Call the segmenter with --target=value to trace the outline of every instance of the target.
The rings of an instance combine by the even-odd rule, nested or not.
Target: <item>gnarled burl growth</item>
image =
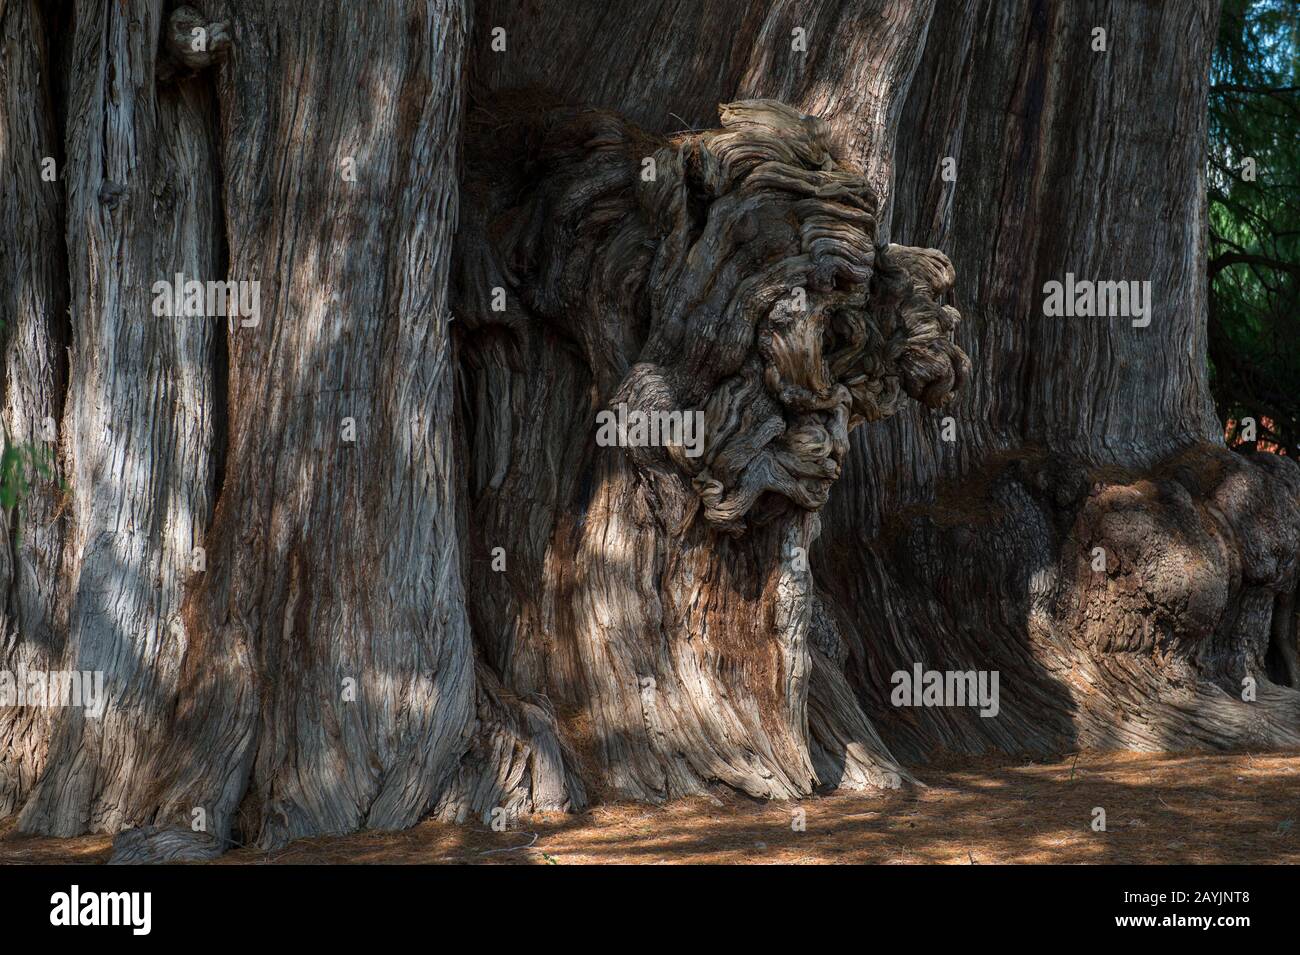
[[[474,528],[481,554],[500,546],[516,563],[503,574],[470,575],[477,636],[509,691],[545,694],[559,704],[561,731],[583,755],[589,777],[625,795],[654,799],[693,792],[716,780],[757,796],[799,796],[820,784],[896,785],[902,774],[859,708],[842,675],[844,650],[829,614],[819,612],[805,557],[856,425],[894,415],[907,396],[932,407],[945,403],[967,376],[970,362],[952,340],[958,312],[941,301],[956,277],[944,254],[877,242],[877,199],[859,173],[836,162],[824,122],[767,99],[724,105],[721,128],[656,139],[608,112],[554,105],[530,94],[512,94],[485,105],[471,118],[465,216],[459,242],[457,314],[465,345]],[[594,416],[602,409],[699,415],[703,422],[702,450],[679,445],[600,447]]]
[[[709,523],[738,535],[763,495],[771,493],[760,520],[792,503],[807,511],[820,508],[841,468],[851,428],[895,414],[905,394],[934,408],[946,402],[968,373],[969,361],[952,340],[958,312],[940,301],[956,279],[950,261],[936,250],[876,244],[876,198],[858,172],[838,166],[829,152],[827,125],[773,101],[754,100],[721,107],[722,128],[655,141],[607,112],[565,109],[508,116],[505,131],[491,125],[500,113],[478,117],[482,137],[504,132],[536,138],[523,183],[486,174],[529,145],[502,139],[493,143],[503,155],[477,156],[492,220],[485,224],[496,241],[477,251],[502,272],[466,277],[462,308],[470,325],[492,314],[489,293],[504,284],[518,300],[506,321],[543,320],[583,345],[607,407],[646,412],[702,412],[705,420],[704,453],[692,458],[678,445],[666,450],[628,449],[646,467],[669,460],[689,476]]]

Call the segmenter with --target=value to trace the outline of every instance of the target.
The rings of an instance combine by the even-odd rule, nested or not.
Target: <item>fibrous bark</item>
[[[1206,394],[1200,176],[1213,2],[1183,0],[1158,5],[826,0],[477,4],[432,0],[368,4],[195,3],[0,0],[1,305],[7,326],[4,419],[9,444],[39,445],[56,421],[57,470],[6,523],[3,666],[103,670],[111,697],[104,719],[30,707],[0,711],[0,809],[36,832],[121,831],[117,861],[206,858],[236,841],[270,846],[315,833],[578,808],[610,795],[659,800],[723,784],[758,797],[802,796],[821,786],[897,786],[933,752],[1300,743],[1295,622],[1300,479],[1292,462],[1225,451]],[[1046,318],[1038,290],[1065,274],[1153,282],[1154,321]],[[260,283],[260,320],[153,316],[150,284],[174,275]],[[890,675],[914,667],[1001,673],[998,716],[965,707],[894,707]],[[703,454],[676,443],[610,447],[596,442],[598,411],[701,414]],[[43,155],[58,158],[58,180],[38,178]]]
[[[943,418],[909,410],[857,435],[847,465],[855,493],[832,495],[815,566],[837,569],[821,578],[857,633],[852,680],[885,739],[909,762],[939,751],[1057,752],[1086,745],[1170,750],[1191,746],[1294,745],[1300,722],[1295,680],[1281,661],[1295,655],[1294,599],[1300,504],[1293,461],[1225,451],[1206,388],[1203,190],[1207,68],[1215,31],[1215,3],[1101,4],[1082,15],[1063,3],[1002,4],[975,0],[938,6],[901,120],[892,228],[908,241],[943,246],[956,266],[955,302],[964,317],[956,340],[971,355],[974,373],[949,410],[955,440],[944,440]],[[934,670],[1000,669],[1003,707],[995,720],[961,708],[897,709],[890,704],[890,674],[919,662]],[[1069,273],[1101,279],[1149,280],[1155,305],[1148,326],[1120,318],[1048,318],[1042,308],[1044,283]],[[1106,30],[1106,50],[1094,49],[1096,28]],[[940,175],[947,158],[956,179]]]
[[[214,409],[211,366],[212,330],[207,324],[149,322],[151,283],[175,272],[210,274],[217,266],[215,139],[208,120],[210,91],[197,84],[159,90],[154,81],[154,47],[139,40],[158,34],[163,4],[141,2],[125,7],[78,3],[70,59],[81,65],[68,82],[66,164],[60,178],[67,194],[69,305],[72,335],[62,434],[65,479],[72,488],[59,579],[65,603],[66,645],[50,667],[103,673],[110,704],[100,720],[75,707],[62,712],[49,734],[47,759],[21,811],[20,824],[29,830],[65,835],[120,827],[133,823],[150,782],[143,770],[146,756],[164,743],[186,636],[179,609],[191,559],[211,507],[210,460]]]
[[[4,514],[5,547],[0,553],[5,626],[0,638],[0,669],[13,673],[50,670],[62,656],[66,627],[58,618],[64,499],[58,491],[58,429],[66,377],[67,280],[63,250],[64,192],[57,175],[64,158],[55,123],[55,53],[47,39],[51,25],[35,0],[0,3],[0,177],[6,186],[0,192],[0,318],[5,344],[3,425],[5,449],[37,451],[52,470],[47,477],[23,466],[21,476],[40,485],[15,511]],[[5,707],[0,708],[0,817],[21,807],[45,763],[52,713],[48,709]]]
[[[218,88],[223,122],[240,131],[222,143],[229,274],[262,282],[260,324],[230,329],[227,447],[220,500],[208,534],[208,569],[188,598],[184,616],[198,635],[185,656],[173,738],[156,756],[156,826],[189,828],[194,808],[205,810],[210,835],[269,845],[313,833],[410,826],[429,810],[466,748],[474,712],[473,658],[464,612],[456,536],[450,398],[452,374],[444,280],[455,225],[459,57],[466,23],[458,2],[416,2],[335,8],[311,29],[300,29],[297,11],[277,3],[243,5],[230,21],[231,57]]]
[[[894,414],[907,395],[936,408],[946,402],[968,373],[967,357],[950,341],[958,316],[941,299],[954,280],[951,265],[938,251],[877,244],[876,197],[860,173],[835,162],[825,122],[766,99],[723,105],[720,129],[659,139],[604,111],[554,106],[524,92],[490,101],[472,118],[465,195],[474,204],[460,237],[459,310],[476,373],[471,416],[490,415],[515,386],[500,341],[539,356],[524,378],[573,373],[564,365],[579,357],[587,389],[563,389],[527,426],[474,431],[470,459],[510,465],[545,454],[555,427],[593,426],[568,444],[557,469],[589,474],[587,487],[546,485],[548,509],[524,519],[496,474],[472,490],[494,536],[482,544],[519,555],[535,540],[559,575],[526,564],[511,576],[558,611],[555,618],[502,634],[492,648],[509,687],[546,694],[583,713],[596,774],[616,793],[651,799],[686,794],[716,780],[765,798],[806,794],[816,786],[810,732],[837,768],[834,781],[899,779],[900,772],[831,666],[813,667],[814,592],[805,557],[854,426]],[[597,410],[617,407],[633,414],[698,414],[704,428],[697,456],[681,445],[597,447],[594,423]],[[483,616],[515,613],[504,575],[479,577]],[[812,678],[828,681],[812,713],[828,725],[809,726],[808,695]],[[524,471],[511,481],[535,498],[534,476]],[[494,314],[491,298],[504,290],[507,307]]]
[[[309,30],[283,6],[194,9],[139,2],[77,5],[67,117],[69,250],[74,328],[66,423],[70,521],[60,582],[67,601],[67,649],[60,666],[103,671],[111,702],[98,723],[76,710],[58,711],[48,732],[25,731],[33,754],[14,773],[23,829],[61,834],[139,828],[122,851],[133,858],[212,854],[235,840],[275,844],[299,834],[409,825],[432,807],[469,743],[476,690],[457,557],[445,275],[455,223],[460,50],[467,23],[462,6],[434,2],[340,9]],[[178,272],[195,279],[261,283],[259,322],[153,314],[151,285]],[[323,207],[334,211],[323,227],[301,228]],[[196,26],[207,32],[203,50],[186,41]],[[25,653],[40,634],[34,627],[18,636]],[[5,116],[31,120],[17,104]]]

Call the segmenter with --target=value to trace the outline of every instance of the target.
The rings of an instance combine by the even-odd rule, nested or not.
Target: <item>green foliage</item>
[[[1220,416],[1226,422],[1254,417],[1261,441],[1275,443],[1294,457],[1300,450],[1300,170],[1300,7],[1290,0],[1225,0],[1211,75],[1208,161],[1210,314],[1209,339],[1213,391]]]
[[[47,479],[53,476],[53,456],[50,450],[44,446],[21,444],[7,444],[0,456],[0,507],[7,511],[24,503],[37,480],[43,478]]]

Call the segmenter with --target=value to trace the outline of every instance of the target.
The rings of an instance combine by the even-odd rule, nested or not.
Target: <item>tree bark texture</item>
[[[79,710],[0,706],[0,811],[33,833],[118,832],[117,861],[206,858],[229,846],[417,822],[577,809],[610,797],[658,801],[723,785],[760,798],[802,797],[823,788],[907,785],[936,753],[1300,744],[1295,589],[1300,536],[1300,473],[1289,459],[1227,452],[1208,397],[1203,228],[1205,95],[1217,4],[963,0],[596,2],[424,0],[333,3],[0,0],[0,299],[6,344],[3,407],[6,448],[50,448],[55,466],[4,519],[1,669],[102,671],[109,705],[99,720]],[[1152,319],[1045,317],[1041,289],[1064,276],[1151,282]],[[258,320],[155,316],[152,284],[174,276],[259,283]],[[923,669],[999,672],[1001,711],[893,705],[891,675]],[[598,444],[596,414],[616,408],[701,414],[704,452]]]
[[[1217,30],[1214,4],[966,4],[940,4],[901,121],[893,230],[906,241],[943,247],[957,268],[955,302],[964,317],[957,340],[970,355],[975,373],[952,407],[958,440],[943,442],[940,415],[904,414],[860,434],[849,473],[891,475],[831,500],[818,564],[847,569],[824,579],[865,639],[856,645],[855,682],[889,743],[912,760],[938,749],[1047,751],[1086,746],[1170,749],[1199,745],[1295,745],[1300,725],[1294,666],[1296,557],[1300,534],[1296,468],[1288,458],[1227,453],[1207,398],[1203,228],[1206,67]],[[897,710],[888,704],[888,674],[919,660],[936,670],[1000,667],[1006,704],[996,720],[951,707]],[[1147,328],[1122,319],[1043,317],[1039,290],[1064,274],[1152,281],[1153,312]],[[934,171],[945,155],[956,160],[957,182],[945,183]],[[1245,679],[1258,680],[1257,700],[1242,701]],[[1107,30],[1107,51],[1091,48],[1096,27]],[[1093,570],[1096,548],[1104,550],[1105,571]]]
[[[64,242],[64,195],[61,188],[41,181],[42,162],[63,163],[63,149],[56,120],[56,69],[45,20],[35,2],[6,2],[0,6],[0,173],[6,186],[0,193],[0,314],[5,323],[4,406],[3,420],[6,446],[39,447],[52,458],[66,385],[68,283]],[[0,559],[0,573],[4,582],[6,627],[0,647],[0,667],[8,671],[51,669],[61,657],[66,640],[66,622],[58,617],[65,500],[52,482],[28,499],[25,509],[4,514],[6,546]],[[51,709],[0,708],[0,815],[8,815],[21,806],[42,769],[49,741]]]

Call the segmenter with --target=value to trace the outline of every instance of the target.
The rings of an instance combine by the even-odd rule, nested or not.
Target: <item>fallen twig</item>
[[[507,847],[485,850],[479,853],[481,855],[491,854],[499,852],[505,852],[516,851],[529,848],[536,844],[539,838],[539,833],[529,833],[532,837],[531,841],[526,844],[512,847]]]

